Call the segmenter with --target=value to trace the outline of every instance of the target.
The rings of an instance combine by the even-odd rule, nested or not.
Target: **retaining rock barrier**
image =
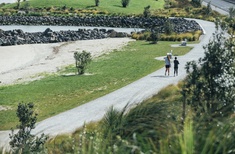
[[[76,26],[111,27],[134,28],[139,28],[150,29],[158,27],[159,33],[164,33],[165,29],[165,23],[168,21],[172,23],[173,27],[173,31],[177,33],[181,33],[194,31],[201,30],[200,25],[196,21],[192,20],[188,20],[181,18],[174,18],[156,17],[146,18],[142,17],[112,16],[97,16],[75,17],[58,17],[48,16],[44,17],[32,16],[0,16],[0,25],[41,25]],[[126,33],[116,32],[112,30],[107,32],[105,29],[96,29],[90,30],[80,29],[76,31],[64,31],[54,32],[48,29],[43,32],[31,33],[25,33],[20,30],[4,31],[0,31],[0,45],[3,46],[21,44],[47,43],[63,42],[70,41],[92,39],[98,39],[110,37],[126,37],[130,36]]]
[[[104,29],[92,29],[94,30],[87,29],[89,30],[83,29],[79,29],[75,31],[70,31],[72,30],[66,31],[52,31],[52,30],[48,28],[43,32],[39,32],[31,33],[23,32],[23,31],[19,29],[7,31],[0,31],[0,46],[9,46],[13,45],[32,44],[49,43],[66,42],[70,41],[83,40],[100,39],[110,37],[129,37],[129,35],[125,33],[117,32],[113,30],[109,30],[107,31]]]

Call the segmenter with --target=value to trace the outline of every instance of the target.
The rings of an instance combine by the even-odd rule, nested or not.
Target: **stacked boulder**
[[[30,44],[51,43],[64,42],[80,40],[84,40],[101,39],[109,37],[128,37],[128,34],[117,32],[113,30],[99,29],[88,30],[84,29],[79,29],[75,31],[70,31],[72,30],[66,31],[52,31],[51,29],[47,28],[44,32],[26,33],[19,29],[15,30],[5,31],[0,31],[0,46],[8,46],[15,45]]]
[[[155,17],[147,18],[141,17],[137,17],[117,16],[119,17],[111,16],[99,16],[77,17],[57,17],[49,16],[45,17],[29,16],[0,16],[0,25],[42,25],[75,26],[112,27],[133,28],[140,28],[147,29],[158,28],[159,33],[164,33],[164,26],[166,22],[170,22],[173,26],[173,31],[177,33],[191,32],[201,30],[201,28],[199,24],[193,20],[188,20],[181,18],[175,18]],[[55,32],[50,29],[46,29],[44,32],[28,33],[18,29],[19,30],[6,31],[0,30],[0,46],[4,46],[24,44],[49,43],[63,42],[81,40],[100,39],[110,37],[129,37],[129,34],[115,31],[114,30],[98,29],[89,30],[85,29],[79,29],[76,31],[63,31]]]
[[[174,29],[174,32],[179,33],[181,33],[187,31],[194,31],[201,30],[201,28],[199,24],[193,20],[187,20],[183,18],[177,18],[155,17],[148,18],[142,17],[138,17],[116,16],[96,16],[74,17],[58,17],[48,16],[44,17],[32,16],[0,16],[0,25],[50,25],[65,26],[63,25],[70,26],[83,26],[104,27],[112,27],[133,28],[140,28],[149,29],[155,27],[159,27],[159,29],[164,29],[164,26],[166,21],[170,21],[173,25]]]

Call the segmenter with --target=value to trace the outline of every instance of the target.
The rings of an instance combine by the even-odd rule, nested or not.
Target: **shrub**
[[[164,25],[165,31],[165,33],[169,35],[170,34],[173,32],[173,27],[174,29],[173,25],[170,20],[167,20]]]
[[[123,7],[127,7],[129,5],[130,1],[131,0],[121,0],[122,5]]]
[[[76,10],[72,7],[69,7],[71,8],[68,10],[73,11]]]
[[[146,32],[142,35],[144,35],[144,40],[145,40],[149,39],[147,38],[150,37],[151,33],[150,32]]]
[[[95,0],[95,6],[99,6],[99,2],[101,2],[99,0]]]
[[[197,7],[201,7],[202,3],[202,0],[193,0],[191,1],[194,6]]]
[[[61,9],[64,10],[68,9],[67,8],[65,4]]]
[[[10,16],[11,14],[11,12],[4,12],[4,16]]]
[[[145,40],[149,41],[150,39],[149,40],[150,34],[150,33],[151,32],[147,31],[143,33],[132,33],[131,37],[132,39],[141,40]]]
[[[213,40],[208,43],[208,45],[204,46],[205,54],[205,58],[200,58],[198,64],[194,61],[188,62],[185,68],[188,74],[184,87],[183,93],[185,98],[185,104],[189,99],[190,101],[189,103],[198,115],[206,115],[209,119],[219,117],[223,117],[232,113],[234,113],[234,103],[235,98],[234,94],[235,88],[234,71],[235,73],[234,63],[235,51],[234,53],[233,43],[231,40],[226,38],[224,33],[216,31],[213,36]]]
[[[159,35],[158,31],[154,30],[153,30],[150,35],[150,39],[151,43],[156,44],[157,43],[159,39]]]
[[[179,36],[175,39],[178,41],[182,41],[183,40],[181,36]]]
[[[79,75],[84,74],[86,68],[88,64],[89,62],[90,64],[91,58],[91,54],[89,52],[83,51],[81,53],[77,52],[74,53],[75,62],[77,70]]]
[[[139,35],[136,33],[132,33],[131,38],[134,39],[138,40],[139,39]]]
[[[192,9],[193,8],[189,6],[188,5],[185,9],[186,12],[190,12]]]
[[[150,7],[150,5],[146,6],[148,7],[144,7],[144,9],[143,16],[146,17],[146,18],[151,16]]]
[[[206,15],[210,15],[212,12],[211,3],[210,1],[207,5],[207,6],[205,10]]]
[[[11,140],[9,143],[13,151],[13,152],[20,153],[35,153],[43,151],[44,145],[48,137],[43,134],[42,133],[40,137],[36,137],[36,136],[31,134],[32,128],[34,130],[37,119],[37,114],[34,113],[33,107],[34,107],[33,103],[23,104],[20,103],[18,106],[16,114],[19,119],[20,125],[19,125],[16,127],[20,130],[15,134],[14,135],[14,131],[12,128],[12,132],[13,133],[9,134]]]

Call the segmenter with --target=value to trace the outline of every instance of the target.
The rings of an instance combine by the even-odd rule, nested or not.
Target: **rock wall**
[[[174,26],[174,31],[178,33],[186,31],[195,31],[201,29],[199,25],[193,20],[188,20],[181,18],[174,18],[154,17],[150,18],[138,17],[129,17],[123,16],[119,17],[111,16],[107,16],[75,17],[58,17],[48,16],[44,17],[28,16],[0,16],[0,25],[57,25],[78,26],[91,26],[98,27],[102,26],[107,27],[116,27],[137,28],[152,28],[156,26],[161,28],[159,29],[163,29],[165,22],[169,20]]]
[[[70,41],[83,40],[100,39],[110,37],[128,37],[128,34],[120,32],[117,32],[113,30],[99,29],[87,30],[83,29],[79,29],[76,31],[52,31],[51,29],[47,28],[44,32],[28,33],[26,33],[19,29],[8,31],[0,31],[0,46],[20,45],[23,44],[33,44],[48,43],[65,42]]]
[[[170,21],[172,23],[174,32],[179,33],[201,30],[201,28],[198,23],[193,20],[188,20],[181,18],[172,18],[154,17],[150,18],[138,17],[129,17],[123,16],[119,17],[111,16],[97,16],[75,17],[58,17],[48,16],[44,17],[28,16],[0,16],[0,25],[56,25],[63,26],[61,25],[74,26],[88,26],[101,27],[99,26],[108,27],[138,28],[151,29],[157,27],[160,33],[164,33],[165,28],[164,27],[166,21]],[[30,33],[25,33],[21,30],[5,31],[0,31],[0,44],[1,46],[21,44],[47,43],[62,42],[79,40],[94,39],[98,39],[110,37],[128,37],[129,35],[125,33],[116,32],[112,30],[106,31],[105,29],[97,30],[99,29],[89,30],[80,29],[76,31],[64,31],[54,32],[48,29],[44,32]]]

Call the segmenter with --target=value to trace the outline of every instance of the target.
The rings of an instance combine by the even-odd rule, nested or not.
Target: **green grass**
[[[153,0],[131,0],[128,6],[125,8],[122,7],[121,0],[100,0],[100,3],[98,7],[95,7],[95,0],[30,0],[29,3],[30,7],[37,8],[45,8],[53,6],[54,7],[61,7],[65,6],[68,8],[74,7],[72,8],[77,9],[88,9],[93,10],[106,11],[110,13],[133,14],[142,14],[145,6],[151,5],[151,9],[159,9],[163,8],[164,4],[164,0],[157,0],[159,1]],[[4,7],[6,8],[11,8],[15,6],[16,6],[16,2],[15,4],[11,4],[7,6]],[[22,3],[23,7],[24,3]]]
[[[4,86],[0,87],[0,105],[12,108],[12,110],[0,111],[0,117],[6,117],[0,119],[0,130],[7,129],[15,126],[17,123],[17,119],[15,114],[18,102],[34,102],[36,111],[39,115],[39,121],[62,112],[88,102],[118,89],[146,75],[151,73],[164,66],[164,62],[155,60],[155,57],[166,55],[166,53],[172,49],[170,46],[170,42],[160,42],[157,44],[149,44],[149,42],[139,41],[135,41],[126,46],[122,51],[115,51],[107,55],[99,57],[93,60],[89,66],[87,72],[93,75],[71,76],[53,75],[38,81],[35,81],[28,84],[9,86]],[[176,47],[178,48],[173,48],[174,54],[182,55],[188,52],[192,48],[188,47]],[[73,67],[68,67],[63,73],[73,72],[77,71]]]

